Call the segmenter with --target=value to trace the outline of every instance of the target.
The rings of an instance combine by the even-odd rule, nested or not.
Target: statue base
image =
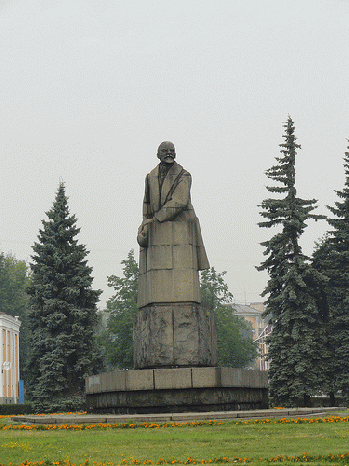
[[[133,334],[134,348],[134,361],[136,369],[167,368],[213,366],[217,366],[217,342],[216,317],[213,311],[196,303],[179,303],[151,304],[139,310],[135,317]]]
[[[122,370],[86,377],[86,400],[89,412],[98,413],[110,413],[123,414],[201,412],[207,413],[204,418],[209,419],[209,411],[235,411],[268,408],[268,373],[262,371],[215,367],[194,367],[190,368],[129,370]]]

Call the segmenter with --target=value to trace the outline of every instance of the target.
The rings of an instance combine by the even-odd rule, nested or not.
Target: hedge
[[[0,404],[0,415],[18,415],[33,414],[34,412],[32,405],[30,403],[27,403],[23,404]]]

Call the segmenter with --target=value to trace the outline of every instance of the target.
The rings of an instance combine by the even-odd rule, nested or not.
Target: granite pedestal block
[[[200,366],[217,366],[217,342],[216,317],[213,311],[195,303],[172,303],[170,304],[155,304],[147,306],[138,311],[135,317],[133,335],[135,369],[168,368]]]
[[[86,378],[86,398],[89,411],[97,413],[165,413],[222,411],[259,409],[268,408],[268,377],[267,372],[261,371],[216,367],[187,367],[189,368],[128,370],[104,373]]]

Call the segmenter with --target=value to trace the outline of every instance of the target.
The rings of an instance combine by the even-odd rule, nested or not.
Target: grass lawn
[[[249,464],[258,464],[262,462],[258,458],[271,459],[280,455],[298,455],[302,456],[303,452],[317,457],[349,453],[349,419],[346,411],[337,422],[316,422],[316,418],[306,423],[296,422],[279,423],[280,421],[264,423],[251,421],[244,424],[233,421],[225,421],[220,423],[191,426],[182,426],[123,428],[102,428],[95,427],[85,430],[62,429],[40,430],[35,429],[27,430],[11,429],[11,422],[4,418],[0,424],[0,465],[19,464],[25,461],[38,462],[71,462],[80,465],[88,460],[91,466],[92,462],[117,465],[125,461],[129,464],[150,461],[156,465],[160,457],[168,463],[175,462],[184,463],[189,456],[198,463],[204,460],[209,461],[218,458],[229,458],[232,462],[239,459],[250,458]],[[338,458],[331,460],[312,459],[312,464],[349,464],[349,456],[345,459]]]

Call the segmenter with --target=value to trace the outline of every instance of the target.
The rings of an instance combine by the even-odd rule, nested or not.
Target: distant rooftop
[[[241,304],[233,303],[231,306],[235,309],[237,314],[251,315],[262,314],[265,310],[265,308],[264,303],[260,302],[252,302],[254,303],[246,304]]]

